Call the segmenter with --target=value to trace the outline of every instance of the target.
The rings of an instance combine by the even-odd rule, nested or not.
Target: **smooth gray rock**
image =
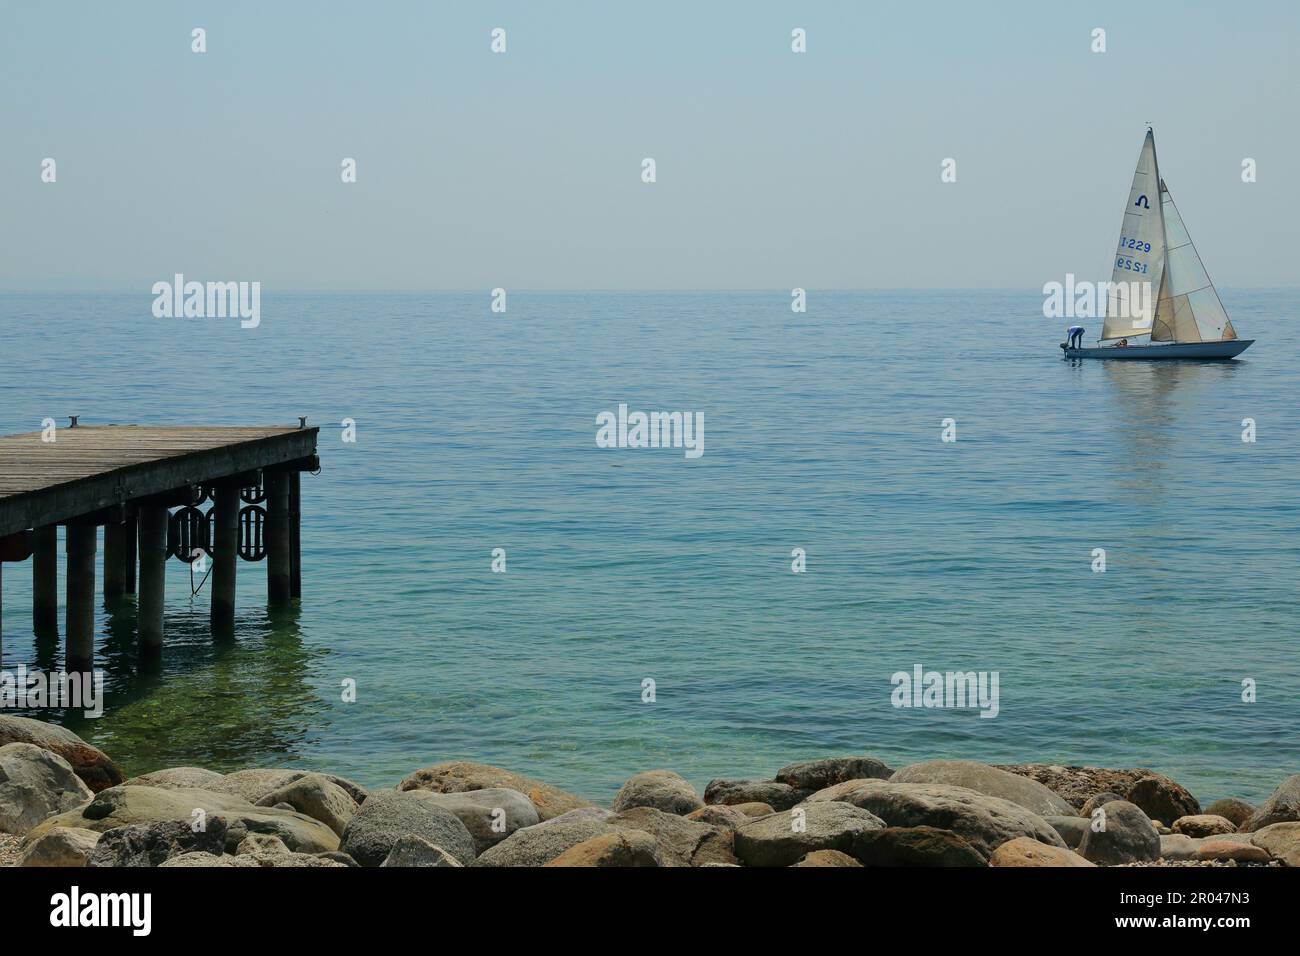
[[[617,813],[637,807],[648,807],[672,814],[686,815],[704,806],[704,802],[691,784],[678,774],[668,770],[655,770],[636,774],[625,782],[614,799],[613,808]]]
[[[444,850],[421,837],[409,833],[397,839],[381,867],[462,867],[461,863]]]
[[[360,807],[348,792],[321,774],[305,774],[270,792],[257,801],[256,805],[271,807],[287,805],[298,812],[324,823],[341,836],[348,822]]]
[[[206,829],[195,831],[189,824],[179,821],[165,821],[129,825],[109,830],[102,834],[86,863],[87,867],[157,867],[172,857],[191,852],[207,852],[216,855],[224,852],[227,828],[224,820],[218,816],[207,820]]]
[[[1100,865],[1114,865],[1158,860],[1161,856],[1162,838],[1144,812],[1136,805],[1127,801],[1113,801],[1100,808],[1100,816],[1092,818],[1077,850],[1084,858]]]
[[[61,827],[50,831],[26,846],[16,866],[23,867],[84,867],[100,837],[99,833],[86,829]]]
[[[1042,817],[1017,804],[965,788],[939,784],[903,783],[872,779],[846,782],[817,792],[808,799],[807,804],[822,802],[846,802],[870,811],[891,827],[916,827],[925,826],[952,831],[972,846],[987,860],[998,846],[1020,836],[1028,837],[1053,846],[1065,847],[1064,841]]]
[[[507,788],[488,788],[488,789],[450,793],[420,790],[406,791],[454,813],[467,828],[474,840],[477,855],[505,839],[518,829],[538,824],[540,820],[536,807],[523,793]],[[571,812],[583,813],[582,809]]]
[[[67,760],[51,751],[30,743],[16,742],[0,746],[0,832],[24,835],[47,817],[67,811],[88,802],[93,796],[91,790],[77,775]]]
[[[1300,773],[1286,778],[1259,807],[1240,828],[1243,832],[1259,830],[1276,823],[1300,821]]]
[[[873,757],[859,755],[855,756],[833,757],[794,763],[781,768],[775,775],[775,780],[798,790],[816,791],[853,779],[889,779],[893,772],[885,763]]]
[[[1042,784],[1028,777],[1011,773],[983,763],[963,760],[936,760],[911,765],[896,771],[889,780],[900,783],[940,784],[966,788],[990,796],[1010,801],[1040,816],[1067,816],[1075,814],[1075,808],[1067,801]]]
[[[765,803],[777,811],[787,810],[801,802],[813,793],[812,789],[798,788],[775,781],[714,779],[706,785],[704,800],[706,804],[735,805],[749,803]]]
[[[1066,816],[1045,816],[1044,818],[1047,822],[1058,834],[1068,848],[1076,850],[1090,821],[1084,817],[1073,815]]]
[[[464,866],[472,863],[475,858],[474,841],[469,831],[456,815],[416,794],[387,790],[372,791],[367,800],[347,824],[337,849],[350,855],[363,866],[381,866],[401,836],[412,835],[421,837],[446,851]]]
[[[149,786],[164,789],[193,788],[203,789],[215,784],[222,780],[223,775],[217,772],[201,768],[191,767],[178,767],[161,769],[130,778],[124,783],[128,785]]]
[[[763,867],[783,867],[792,865],[810,853],[821,850],[837,850],[850,853],[856,838],[863,833],[884,828],[884,822],[873,813],[842,802],[808,803],[791,810],[753,819],[736,828],[734,832],[735,855],[745,865]]]
[[[1108,791],[1091,796],[1084,804],[1079,813],[1080,817],[1091,819],[1095,810],[1100,807],[1108,803],[1125,799],[1123,795]]]

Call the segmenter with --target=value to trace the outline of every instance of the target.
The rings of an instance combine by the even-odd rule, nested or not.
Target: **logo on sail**
[[[1150,207],[1146,194],[1141,194],[1135,202],[1134,205],[1149,209]]]

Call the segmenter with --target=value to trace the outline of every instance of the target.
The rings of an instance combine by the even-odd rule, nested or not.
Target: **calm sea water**
[[[216,645],[207,634],[207,588],[192,600],[187,567],[170,563],[165,664],[157,675],[137,672],[131,609],[100,615],[96,652],[110,679],[103,719],[59,718],[133,771],[176,765],[317,767],[383,786],[435,760],[468,759],[504,765],[603,801],[634,771],[668,766],[700,785],[713,776],[766,776],[793,759],[862,751],[897,765],[937,757],[1149,766],[1173,775],[1202,798],[1262,796],[1297,767],[1300,657],[1295,653],[1300,524],[1296,493],[1300,349],[1285,323],[1300,310],[1300,292],[1227,291],[1223,298],[1242,335],[1262,340],[1232,364],[1063,363],[1036,290],[1023,292],[812,293],[807,315],[791,314],[788,293],[510,294],[508,314],[491,314],[486,294],[263,296],[261,328],[243,331],[234,320],[153,320],[148,295],[0,297],[0,432],[36,430],[42,418],[80,414],[84,422],[292,424],[300,414],[321,427],[322,474],[304,478],[304,600],[297,614],[267,616],[264,567],[240,563],[238,637]],[[594,416],[623,402],[635,409],[703,411],[706,454],[691,462],[678,450],[599,450]],[[890,674],[915,666],[1000,672],[1000,713],[892,708]],[[6,565],[3,665],[58,663],[63,649],[32,640],[28,566]],[[507,549],[508,573],[490,573],[491,549]],[[808,573],[790,573],[794,547],[807,549]],[[958,442],[940,442],[940,422],[957,419]],[[357,420],[357,443],[340,441],[342,418]],[[1092,550],[1106,548],[1108,571],[1092,573]],[[1258,442],[1242,443],[1244,417],[1257,421]],[[357,702],[341,702],[341,681],[357,681]],[[1245,678],[1258,682],[1258,702],[1241,702]],[[656,702],[642,703],[643,679],[656,681]]]

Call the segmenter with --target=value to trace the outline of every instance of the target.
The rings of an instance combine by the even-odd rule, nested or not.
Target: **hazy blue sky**
[[[1161,166],[1214,280],[1223,286],[1296,285],[1300,188],[1297,182],[1300,3],[1219,3],[481,2],[0,2],[0,288],[141,288],[179,271],[194,279],[261,280],[265,289],[712,288],[1037,286],[1070,272],[1107,279],[1130,178],[1147,120],[1155,125]],[[190,53],[190,28],[207,28],[208,53]],[[358,183],[340,182],[342,157],[358,159]],[[808,53],[790,53],[790,30],[807,29]],[[508,53],[491,54],[489,32],[507,29]],[[1258,160],[1258,183],[1241,183],[1242,157]],[[943,158],[957,158],[957,184],[939,182]],[[42,158],[57,159],[58,183],[39,181]],[[1092,28],[1106,28],[1108,53],[1090,52]],[[657,160],[658,183],[641,183],[640,161]]]

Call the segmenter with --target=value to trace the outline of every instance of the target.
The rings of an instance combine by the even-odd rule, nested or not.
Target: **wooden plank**
[[[103,426],[81,425],[56,432],[56,442],[43,443],[39,432],[0,437],[0,535],[59,522],[148,495],[165,494],[183,486],[210,482],[244,472],[291,462],[315,454],[318,428],[203,426],[167,427],[123,425]]]

